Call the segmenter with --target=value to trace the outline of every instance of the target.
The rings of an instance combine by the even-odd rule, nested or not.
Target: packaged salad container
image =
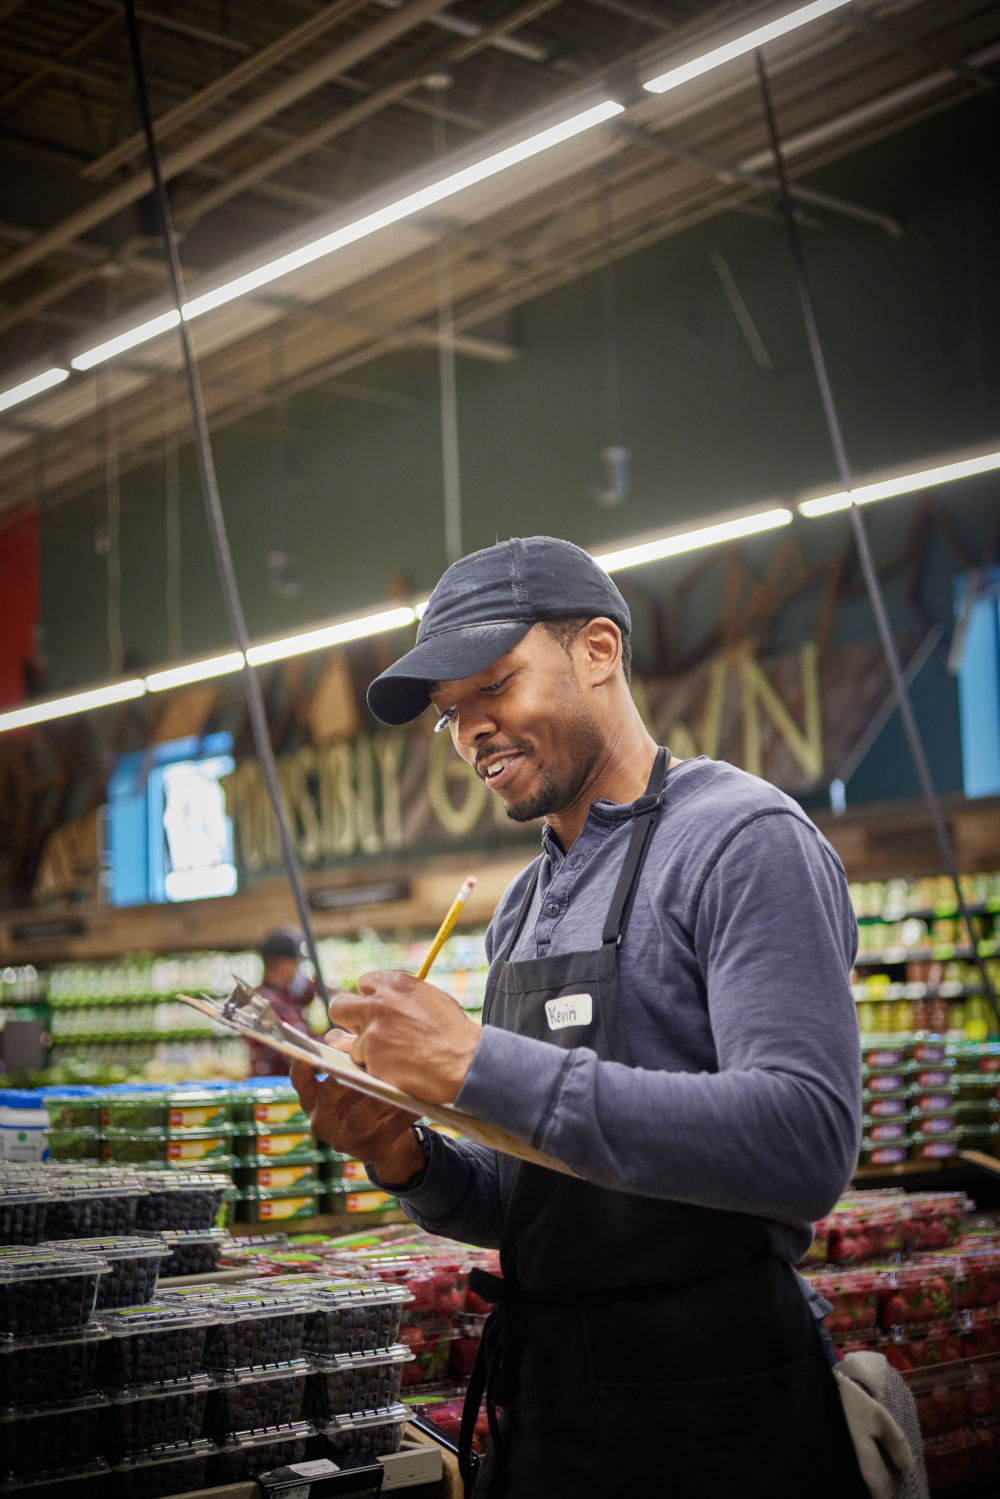
[[[879,1290],[879,1321],[886,1328],[902,1325],[938,1323],[951,1317],[955,1309],[953,1288],[958,1266],[954,1259],[943,1258],[932,1263],[899,1267],[887,1273]]]
[[[101,1277],[108,1272],[108,1263],[97,1255],[61,1254],[49,1250],[29,1252],[30,1257],[13,1256],[0,1258],[0,1334],[17,1337],[84,1327],[94,1311]]]
[[[309,1440],[316,1435],[315,1427],[307,1422],[299,1421],[259,1431],[249,1430],[229,1435],[220,1444],[209,1465],[209,1479],[212,1484],[236,1483],[259,1473],[267,1473],[273,1469],[302,1462],[305,1457]]]
[[[315,1188],[319,1192],[319,1168],[323,1160],[318,1152],[312,1152],[312,1158],[300,1157],[285,1163],[267,1156],[253,1156],[241,1158],[240,1165],[235,1174],[237,1187],[288,1188],[301,1184],[306,1188]]]
[[[210,1274],[219,1267],[224,1249],[230,1240],[225,1229],[211,1228],[199,1231],[164,1231],[162,1238],[170,1252],[170,1256],[161,1267],[161,1277],[165,1279],[182,1276]]]
[[[212,1402],[215,1424],[220,1431],[237,1432],[299,1421],[302,1414],[310,1365],[304,1358],[255,1368],[242,1368],[218,1377]]]
[[[211,1307],[223,1317],[210,1331],[205,1352],[205,1366],[214,1369],[245,1369],[256,1365],[287,1362],[298,1358],[301,1351],[308,1304],[305,1299],[286,1295],[248,1295],[241,1293],[212,1296]]]
[[[110,1442],[115,1451],[124,1452],[199,1439],[203,1435],[208,1401],[216,1382],[208,1375],[200,1374],[186,1380],[170,1381],[106,1391],[110,1402]]]
[[[100,1279],[95,1310],[145,1304],[153,1299],[161,1264],[171,1253],[163,1240],[132,1237],[108,1237],[92,1239],[52,1241],[39,1247],[48,1247],[63,1253],[98,1254],[108,1265],[108,1271]]]
[[[270,1128],[309,1129],[311,1122],[294,1089],[264,1089],[248,1091],[234,1098],[232,1104],[232,1116],[235,1121],[266,1130]]]
[[[348,1181],[331,1180],[324,1184],[324,1197],[327,1212],[340,1215],[366,1214],[398,1211],[400,1199],[369,1184],[362,1190],[358,1190],[359,1184]]]
[[[398,1404],[385,1409],[332,1417],[328,1421],[315,1423],[322,1438],[325,1453],[335,1461],[338,1455],[356,1452],[380,1457],[401,1450],[403,1431],[409,1414],[405,1406]]]
[[[164,1496],[188,1493],[205,1487],[208,1462],[217,1449],[211,1440],[203,1439],[197,1441],[168,1445],[130,1454],[119,1461],[114,1467],[115,1499],[160,1499]]]
[[[962,1145],[961,1134],[954,1128],[950,1131],[929,1135],[919,1133],[910,1136],[909,1156],[910,1160],[932,1161],[944,1159],[957,1155]]]
[[[175,1175],[162,1173],[144,1173],[144,1195],[139,1201],[135,1225],[137,1229],[159,1233],[165,1231],[200,1231],[219,1226],[225,1215],[227,1203],[236,1196],[229,1177],[218,1173],[189,1171]]]
[[[43,1105],[48,1116],[50,1128],[60,1130],[71,1130],[79,1128],[98,1128],[100,1124],[100,1111],[101,1089],[83,1086],[60,1089],[39,1089],[44,1097]]]
[[[397,1342],[404,1306],[412,1299],[403,1285],[371,1283],[339,1284],[331,1282],[321,1285],[311,1284],[307,1292],[308,1306],[305,1316],[302,1345],[307,1354],[328,1357],[389,1347]]]
[[[100,1455],[100,1421],[108,1402],[102,1393],[92,1393],[73,1399],[35,1405],[21,1405],[0,1410],[0,1471],[24,1474],[51,1468],[62,1469],[87,1463]]]
[[[247,1186],[238,1190],[236,1204],[237,1221],[253,1223],[315,1218],[320,1213],[319,1182],[310,1184],[299,1184],[289,1187],[265,1187]]]
[[[948,1042],[944,1036],[918,1035],[913,1040],[908,1048],[909,1060],[924,1067],[947,1063],[948,1055]]]
[[[171,1093],[108,1096],[101,1107],[101,1126],[131,1133],[140,1133],[150,1129],[180,1130],[185,1129],[213,1130],[231,1124],[231,1110],[227,1099],[217,1092],[184,1091]]]
[[[61,1128],[51,1127],[46,1131],[50,1155],[52,1161],[77,1162],[93,1161],[98,1163],[101,1159],[101,1131],[95,1127],[83,1127]]]
[[[976,1071],[957,1073],[954,1079],[954,1087],[959,1100],[963,1102],[992,1102],[1000,1098],[1000,1073],[995,1071],[985,1072]]]
[[[68,1399],[92,1393],[97,1387],[97,1358],[99,1344],[105,1335],[100,1325],[92,1319],[83,1327],[48,1333],[0,1339],[0,1405],[36,1404],[46,1400],[55,1390]]]
[[[104,1159],[117,1162],[141,1163],[156,1162],[210,1164],[217,1158],[229,1158],[232,1150],[232,1124],[223,1124],[211,1130],[157,1128],[140,1131],[105,1129],[102,1148]]]
[[[101,1314],[100,1325],[107,1335],[99,1350],[99,1367],[103,1384],[117,1387],[147,1384],[165,1380],[186,1380],[202,1371],[207,1334],[218,1326],[222,1315],[207,1303],[171,1304],[122,1309]]]
[[[304,1410],[307,1416],[326,1419],[332,1416],[390,1406],[399,1400],[404,1368],[414,1357],[413,1353],[401,1343],[388,1348],[312,1361],[312,1372],[307,1379]]]
[[[239,1136],[236,1141],[236,1153],[242,1157],[262,1158],[266,1161],[282,1161],[298,1159],[314,1160],[320,1158],[316,1140],[309,1129],[276,1128],[270,1129],[257,1128],[256,1133]]]

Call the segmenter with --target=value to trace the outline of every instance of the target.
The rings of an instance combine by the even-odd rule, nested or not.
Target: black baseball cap
[[[418,629],[416,646],[373,681],[367,693],[371,712],[383,723],[399,726],[416,718],[429,706],[429,685],[437,681],[463,679],[482,671],[509,651],[539,621],[569,617],[610,618],[625,635],[632,631],[628,606],[610,577],[587,552],[567,541],[544,536],[513,539],[465,556],[449,567],[433,591]]]

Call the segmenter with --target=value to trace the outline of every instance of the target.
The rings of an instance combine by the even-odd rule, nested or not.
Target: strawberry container
[[[402,1385],[408,1389],[425,1383],[436,1384],[447,1377],[451,1366],[452,1344],[461,1338],[461,1330],[449,1320],[426,1318],[402,1325],[398,1338],[413,1356],[413,1361],[403,1368]]]
[[[994,1357],[943,1365],[935,1369],[919,1370],[906,1378],[916,1403],[922,1433],[927,1438],[966,1428],[995,1427],[1000,1421],[1000,1357]]]
[[[933,1490],[969,1483],[992,1477],[1000,1471],[1000,1432],[984,1429],[970,1429],[924,1439],[924,1457],[929,1487]]]
[[[343,1354],[328,1360],[313,1360],[311,1373],[306,1383],[305,1412],[307,1416],[326,1419],[332,1416],[390,1406],[399,1400],[404,1368],[413,1358],[412,1352],[400,1343],[392,1347],[354,1354]]]
[[[960,1255],[957,1260],[958,1272],[953,1288],[955,1304],[960,1309],[986,1308],[994,1309],[1000,1306],[1000,1249],[983,1249]]]
[[[6,1407],[0,1413],[0,1471],[18,1473],[37,1472],[46,1468],[65,1468],[87,1463],[99,1455],[101,1417],[108,1403],[103,1393],[93,1393],[72,1399],[29,1406]]]
[[[106,1392],[111,1402],[109,1415],[110,1441],[116,1451],[144,1450],[154,1446],[197,1440],[202,1436],[208,1401],[214,1387],[214,1379],[201,1373],[188,1380],[162,1382]]]
[[[262,1431],[249,1430],[229,1435],[218,1447],[209,1464],[208,1477],[212,1486],[251,1480],[256,1474],[302,1462],[306,1455],[308,1441],[315,1435],[315,1427],[303,1421],[275,1426]]]
[[[973,1206],[965,1193],[928,1193],[911,1195],[903,1208],[903,1226],[905,1250],[908,1254],[945,1249],[957,1243],[963,1233],[963,1214]]]
[[[378,1457],[400,1451],[404,1429],[409,1413],[403,1404],[395,1404],[387,1408],[332,1417],[328,1421],[315,1423],[321,1435],[323,1454],[334,1460],[340,1455],[356,1452]]]
[[[855,1329],[838,1335],[832,1335],[831,1340],[835,1356],[838,1362],[849,1353],[874,1351],[884,1353],[888,1339],[883,1330],[877,1327]]]
[[[832,1263],[847,1265],[890,1261],[902,1252],[904,1243],[903,1227],[900,1206],[877,1201],[837,1209],[834,1215],[836,1221],[829,1234],[828,1257]],[[902,1147],[898,1140],[882,1146],[871,1154],[889,1151],[893,1161],[892,1152]]]
[[[302,1412],[310,1366],[303,1358],[257,1368],[237,1369],[218,1377],[212,1401],[213,1420],[218,1430],[236,1432],[299,1421]]]
[[[953,1288],[957,1268],[954,1260],[943,1259],[933,1264],[900,1267],[888,1273],[879,1292],[879,1321],[883,1327],[926,1325],[947,1320],[954,1311]]]
[[[867,1270],[850,1270],[839,1273],[829,1273],[810,1276],[810,1283],[813,1289],[830,1303],[832,1309],[825,1319],[826,1328],[832,1335],[846,1333],[877,1326],[879,1294],[884,1278]]]
[[[120,1460],[114,1467],[114,1499],[160,1499],[166,1495],[184,1494],[204,1488],[209,1459],[216,1451],[215,1444],[206,1438],[196,1441],[155,1447],[143,1452],[135,1452]]]
[[[210,1329],[206,1340],[205,1367],[216,1369],[245,1369],[258,1365],[285,1362],[298,1358],[301,1351],[306,1313],[309,1305],[304,1299],[287,1296],[233,1294],[211,1296],[211,1309],[221,1314],[218,1323]]]

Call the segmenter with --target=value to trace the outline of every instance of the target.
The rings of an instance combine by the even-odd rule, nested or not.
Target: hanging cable
[[[112,370],[108,368],[101,383],[104,409],[104,447],[106,503],[106,525],[105,529],[107,586],[106,599],[106,620],[111,676],[120,675],[124,669],[124,651],[121,619],[120,482],[119,439],[118,426],[112,412]],[[108,282],[106,293],[106,314],[108,321],[112,321],[117,312],[118,280]]]
[[[440,410],[442,454],[445,547],[448,565],[462,558],[461,488],[454,336],[454,323],[451,272],[451,252],[447,237],[442,234],[437,241],[436,270],[438,305]],[[434,111],[432,116],[433,154],[435,160],[445,153],[444,93],[452,81],[450,74],[440,71],[428,75],[424,82],[433,91]]]
[[[981,954],[976,930],[964,899],[958,867],[917,724],[883,596],[865,522],[860,507],[852,502],[848,512],[865,582],[892,685],[922,792],[928,807],[944,865],[954,886],[959,914],[967,930],[988,1001],[1000,1027],[1000,1019],[994,989]],[[854,483],[819,331],[797,218],[797,209],[787,175],[768,76],[762,51],[756,53],[762,100],[779,184],[780,206],[786,222],[791,255],[804,324],[829,435],[843,492],[851,495]]]
[[[169,377],[165,384],[165,432],[164,455],[165,483],[167,659],[179,659],[183,653],[183,631],[181,601],[181,581],[182,547],[180,505],[179,447],[173,409],[175,396],[173,380]]]
[[[256,750],[280,836],[284,864],[315,975],[317,990],[326,1002],[328,995],[321,971],[302,874],[283,804],[262,695],[256,673],[245,660],[248,636],[220,500],[199,371],[189,327],[181,315],[178,328],[194,424],[195,445],[208,525],[233,640],[244,657],[242,677]],[[176,238],[153,125],[134,0],[123,0],[138,108],[147,147],[147,154],[162,225],[170,291],[174,306],[180,314],[183,304],[183,283]]]
[[[594,498],[608,509],[621,504],[628,495],[630,450],[623,444],[616,274],[612,248],[613,225],[611,184],[606,178],[599,190],[598,199],[604,254],[600,274],[600,300],[602,333],[606,444],[600,453],[605,467],[603,480],[593,488]]]

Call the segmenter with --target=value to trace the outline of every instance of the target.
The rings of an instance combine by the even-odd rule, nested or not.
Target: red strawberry
[[[907,1322],[908,1316],[908,1308],[904,1299],[898,1295],[891,1295],[882,1308],[881,1321],[883,1326],[891,1326]]]
[[[914,1365],[901,1349],[894,1345],[890,1344],[883,1350],[885,1358],[890,1365],[901,1373],[912,1370]]]

